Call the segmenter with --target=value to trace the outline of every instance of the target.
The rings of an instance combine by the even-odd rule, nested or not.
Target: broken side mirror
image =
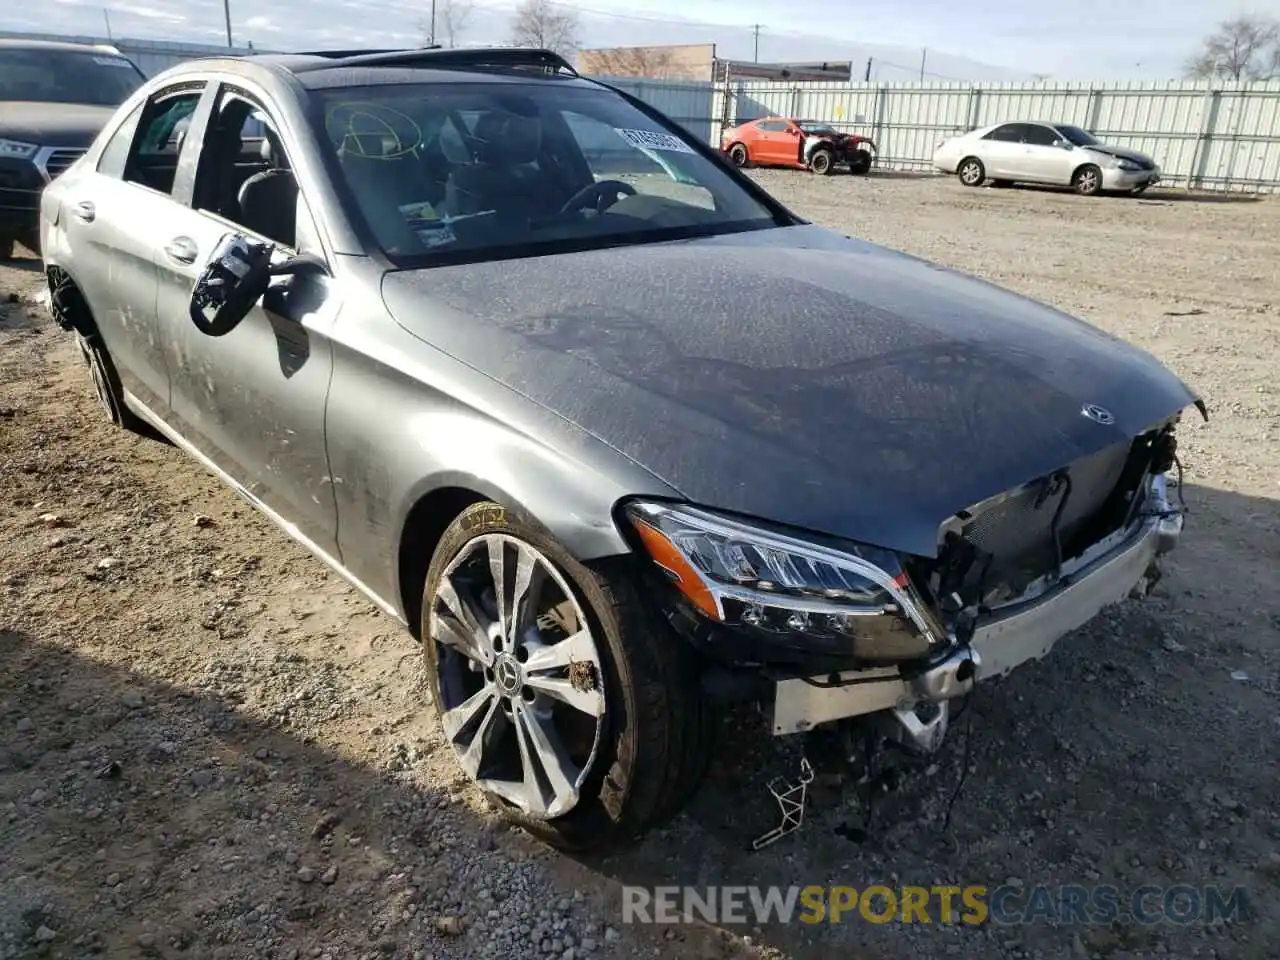
[[[271,257],[275,246],[267,242],[250,239],[242,234],[232,233],[223,237],[194,285],[190,303],[190,317],[199,330],[209,336],[224,336],[240,323],[266,291],[271,279]]]

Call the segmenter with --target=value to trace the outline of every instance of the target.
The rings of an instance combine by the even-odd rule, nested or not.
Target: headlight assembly
[[[14,140],[0,139],[0,158],[27,159],[35,155],[38,149],[38,145]]]
[[[878,548],[851,545],[839,550],[686,506],[639,502],[628,505],[626,512],[648,554],[700,614],[731,627],[794,637],[797,641],[813,643],[826,652],[841,650],[866,663],[892,663],[927,656],[947,640],[914,592],[896,554]]]

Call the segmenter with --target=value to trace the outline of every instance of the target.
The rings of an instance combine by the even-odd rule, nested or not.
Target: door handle
[[[95,205],[89,201],[80,201],[73,206],[72,211],[77,218],[85,222],[91,222],[95,219],[96,213]]]
[[[187,237],[181,236],[173,239],[165,245],[164,250],[171,259],[181,263],[189,264],[194,262],[198,252],[194,241]]]

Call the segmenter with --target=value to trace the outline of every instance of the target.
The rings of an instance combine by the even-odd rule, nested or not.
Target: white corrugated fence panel
[[[1012,120],[1044,120],[1075,124],[1118,146],[1127,146],[1151,155],[1162,168],[1166,183],[1197,188],[1280,192],[1280,81],[1227,85],[1188,81],[1071,83],[791,83],[758,80],[729,80],[730,109],[724,109],[725,84],[706,95],[705,125],[695,127],[687,118],[680,121],[691,129],[706,130],[711,141],[717,143],[722,116],[731,124],[770,114],[823,121],[876,139],[881,168],[930,171],[932,154],[939,142],[966,130]],[[668,86],[660,81],[629,80],[631,91],[669,113],[668,102],[685,118],[693,107],[692,99],[673,103]]]

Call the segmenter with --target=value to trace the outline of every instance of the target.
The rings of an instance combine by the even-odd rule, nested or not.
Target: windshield
[[[1080,128],[1075,126],[1065,125],[1054,128],[1066,139],[1077,146],[1088,146],[1100,143],[1097,139],[1087,132]]]
[[[130,60],[105,52],[75,51],[52,49],[26,49],[0,48],[0,101],[30,101],[110,106],[118,106],[144,82],[144,78]]]
[[[797,124],[805,133],[813,135],[838,135],[838,131],[829,124],[813,121],[808,121],[802,120]]]
[[[659,124],[612,91],[561,86],[554,81],[531,84],[489,83],[379,86],[319,92],[325,129],[349,191],[380,247],[394,260],[447,257],[488,258],[526,254],[557,246],[594,247],[759,228],[777,224],[774,213],[744,189],[714,161],[696,152],[687,135]]]

